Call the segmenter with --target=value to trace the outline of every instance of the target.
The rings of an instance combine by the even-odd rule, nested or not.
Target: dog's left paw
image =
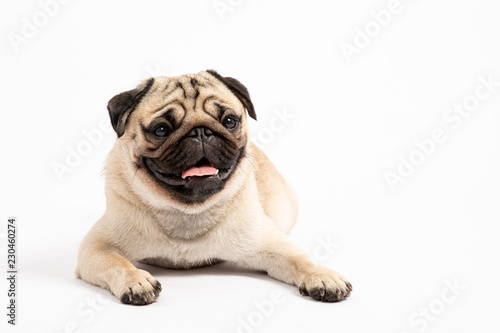
[[[312,297],[315,300],[323,302],[336,302],[344,300],[349,296],[352,290],[352,285],[340,274],[332,270],[322,267],[316,267],[315,270],[305,275],[305,276],[299,285],[299,291],[301,295]]]
[[[134,269],[127,272],[120,284],[118,286],[119,288],[112,292],[119,297],[122,303],[126,304],[141,305],[151,304],[156,301],[162,289],[160,282],[153,277],[149,272],[139,269]]]

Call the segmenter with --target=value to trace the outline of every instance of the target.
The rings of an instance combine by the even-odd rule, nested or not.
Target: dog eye
[[[159,137],[165,137],[170,133],[170,129],[168,126],[162,125],[157,127],[153,130],[153,132],[154,134]]]
[[[238,119],[233,116],[229,116],[225,117],[222,123],[224,127],[225,127],[228,129],[234,129],[237,125]]]

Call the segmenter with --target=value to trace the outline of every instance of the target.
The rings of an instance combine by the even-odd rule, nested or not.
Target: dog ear
[[[254,108],[252,101],[251,101],[249,93],[247,89],[242,83],[235,79],[231,77],[223,77],[214,70],[207,70],[207,72],[216,78],[224,84],[242,103],[246,109],[250,117],[257,121],[256,114]]]
[[[130,90],[119,94],[113,97],[108,103],[108,109],[112,126],[119,138],[124,134],[127,121],[130,115],[138,106],[144,96],[148,93],[154,82],[154,78],[151,78],[141,83],[136,89]]]

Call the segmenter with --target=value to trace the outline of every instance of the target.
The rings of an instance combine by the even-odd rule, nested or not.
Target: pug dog
[[[118,137],[105,163],[105,188],[107,207],[103,216],[95,224],[82,241],[78,256],[76,276],[94,285],[108,289],[124,303],[139,305],[149,304],[156,301],[162,289],[161,284],[149,272],[135,267],[133,262],[141,262],[167,268],[186,269],[208,265],[223,261],[239,267],[261,271],[278,280],[297,286],[301,294],[323,302],[335,302],[345,300],[353,290],[351,284],[337,272],[317,264],[285,236],[295,224],[298,212],[297,200],[291,188],[261,150],[248,140],[247,115],[256,120],[256,114],[247,89],[236,79],[222,76],[211,69],[200,73],[173,77],[158,77],[145,80],[135,89],[118,94],[109,101],[108,108],[112,125]]]

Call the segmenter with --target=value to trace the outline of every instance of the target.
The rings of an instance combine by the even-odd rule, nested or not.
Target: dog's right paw
[[[149,272],[139,269],[128,271],[117,288],[113,288],[113,293],[120,299],[122,303],[137,305],[145,305],[153,303],[158,298],[162,288],[160,282],[153,277]]]
[[[352,290],[352,285],[340,274],[334,271],[324,267],[318,266],[315,270],[311,272],[304,277],[302,282],[299,286],[299,291],[301,295],[310,296],[315,300],[323,302],[337,302],[342,301],[349,297]]]

